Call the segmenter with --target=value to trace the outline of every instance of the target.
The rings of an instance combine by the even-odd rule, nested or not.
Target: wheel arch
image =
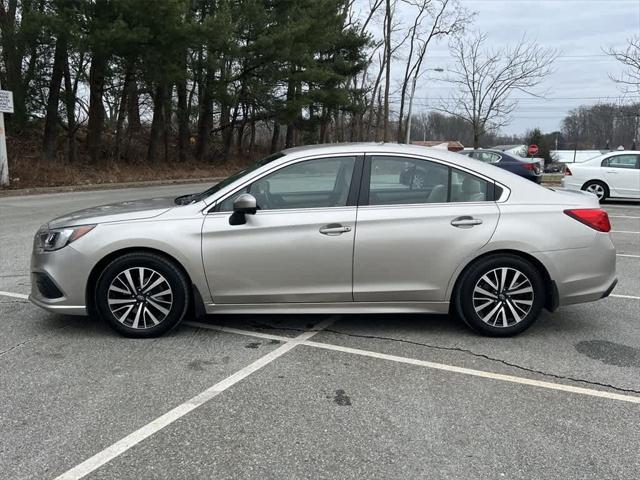
[[[610,193],[611,189],[608,183],[604,180],[600,178],[591,178],[587,180],[586,180],[582,183],[581,190],[585,190],[587,185],[591,183],[599,183],[603,185]]]
[[[87,312],[91,315],[95,314],[94,295],[93,295],[99,277],[102,272],[111,261],[123,255],[133,253],[151,253],[160,256],[173,263],[187,278],[190,290],[189,295],[191,300],[190,306],[197,317],[204,315],[205,308],[203,299],[197,287],[194,283],[189,273],[182,263],[175,257],[163,251],[154,248],[146,247],[128,247],[112,251],[99,260],[92,268],[87,281],[85,292],[85,299],[87,308]]]
[[[461,283],[469,269],[476,263],[490,256],[497,256],[503,254],[516,256],[531,263],[540,273],[543,277],[544,281],[545,295],[545,302],[544,307],[551,312],[558,308],[559,302],[559,295],[557,287],[548,270],[541,261],[531,254],[519,250],[507,249],[499,249],[485,252],[470,260],[458,274],[451,290],[450,301],[450,312],[452,312],[457,305],[458,299],[457,293]]]

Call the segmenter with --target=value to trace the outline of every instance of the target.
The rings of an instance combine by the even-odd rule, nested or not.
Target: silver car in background
[[[609,235],[609,220],[593,194],[547,189],[496,167],[454,153],[422,147],[391,144],[342,144],[289,149],[271,156],[203,192],[176,198],[159,198],[90,208],[52,220],[36,233],[33,250],[31,302],[50,311],[67,314],[97,314],[123,335],[135,337],[158,336],[179,324],[186,316],[221,313],[452,313],[462,318],[474,330],[485,335],[504,336],[516,334],[530,326],[545,307],[551,312],[560,306],[606,298],[616,284],[615,250]]]

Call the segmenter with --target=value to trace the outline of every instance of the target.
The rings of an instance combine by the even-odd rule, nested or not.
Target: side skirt
[[[343,303],[279,303],[247,304],[205,304],[207,314],[223,313],[229,314],[264,313],[279,313],[283,314],[292,313],[312,313],[327,314],[350,313],[414,313],[447,314],[449,310],[449,302],[347,302]]]

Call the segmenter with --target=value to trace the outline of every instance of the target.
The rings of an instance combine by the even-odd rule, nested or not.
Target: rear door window
[[[458,169],[426,160],[402,157],[370,156],[369,205],[386,205],[461,202],[474,202],[491,200],[493,193],[492,184],[476,176]]]
[[[604,167],[613,168],[633,169],[637,168],[638,156],[630,154],[628,155],[618,155],[610,157],[604,160],[601,165]]]

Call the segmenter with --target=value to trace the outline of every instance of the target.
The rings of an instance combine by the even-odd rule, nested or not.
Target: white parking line
[[[5,296],[14,298],[27,299],[28,299],[28,295],[16,293],[8,292],[4,291],[0,291],[0,296]]]
[[[275,360],[299,345],[307,346],[419,366],[432,369],[554,390],[614,400],[640,404],[640,397],[557,383],[535,380],[527,378],[421,360],[325,343],[310,341],[311,338],[335,321],[336,317],[332,317],[316,325],[314,330],[305,332],[295,338],[196,322],[185,322],[186,325],[246,336],[282,341],[284,344],[259,359],[147,424],[57,477],[56,480],[80,479],[122,454],[144,440],[215,397],[229,388]],[[0,291],[0,295],[18,298],[27,298],[27,295]],[[612,294],[611,297],[634,299],[640,299],[640,297]]]
[[[610,294],[609,296],[611,297],[629,299],[640,300],[640,296],[623,295],[619,294]]]
[[[640,403],[640,397],[631,395],[621,394],[551,382],[540,381],[518,376],[508,375],[488,371],[472,369],[434,362],[425,361],[408,357],[404,357],[326,343],[311,341],[303,341],[301,345],[347,353],[425,367],[433,369],[480,377],[561,391],[634,403]],[[187,324],[202,328],[248,336],[252,337],[276,339],[286,341],[288,337],[273,335],[268,335],[258,332],[235,329],[230,329],[220,326],[195,322],[186,322]]]
[[[258,370],[272,362],[303,342],[311,338],[336,320],[336,317],[331,317],[317,325],[313,331],[305,332],[297,337],[284,339],[286,343],[259,359],[178,406],[139,429],[135,431],[71,469],[56,478],[56,480],[63,480],[80,479],[112,460],[147,438],[210,400]]]
[[[640,258],[640,255],[624,254],[616,254],[617,257],[634,258]]]
[[[603,391],[557,383],[534,380],[532,379],[467,368],[403,357],[336,345],[309,341],[302,344],[304,345],[363,356],[381,359],[439,370],[486,378],[508,382],[585,395],[640,404],[640,397]]]
[[[253,337],[273,340],[277,340],[286,342],[292,339],[292,337],[287,337],[279,335],[267,334],[266,333],[249,331],[233,328],[215,325],[207,324],[195,321],[185,321],[184,324],[198,328],[210,329],[227,333],[232,333],[242,335],[248,335]]]
[[[636,216],[618,215],[609,215],[609,218],[615,218],[634,219],[640,219],[640,216]]]
[[[640,234],[640,231],[625,231],[615,230],[611,230],[611,233],[615,233],[630,234]]]

